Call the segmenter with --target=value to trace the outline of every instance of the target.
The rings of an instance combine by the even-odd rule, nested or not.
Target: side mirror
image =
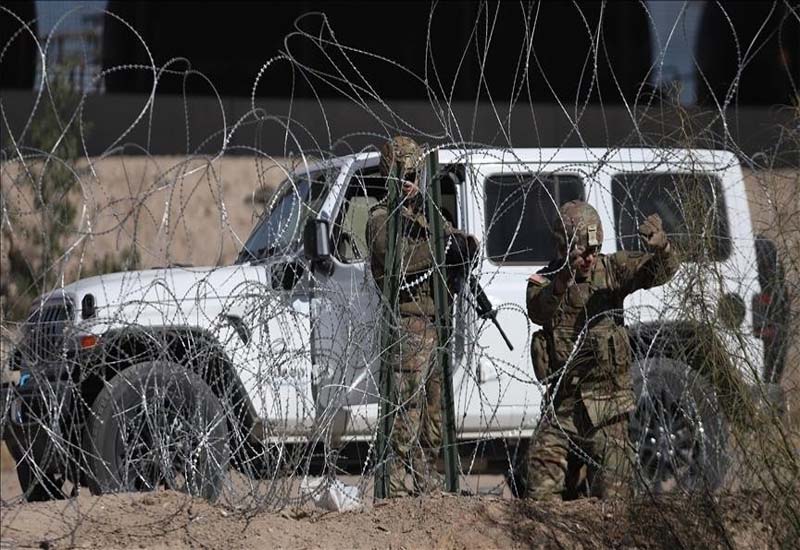
[[[329,222],[325,220],[313,219],[309,219],[304,228],[303,239],[304,254],[309,259],[313,272],[318,270],[327,275],[332,275],[334,266],[330,250],[329,227]]]

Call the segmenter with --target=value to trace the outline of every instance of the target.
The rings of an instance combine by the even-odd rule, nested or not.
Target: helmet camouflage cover
[[[600,247],[603,240],[603,231],[600,218],[596,210],[585,201],[574,200],[563,204],[560,208],[558,217],[555,222],[555,238],[560,249],[565,252],[568,244],[585,248],[592,247]]]
[[[380,171],[383,176],[388,176],[393,163],[399,163],[402,167],[402,176],[415,171],[422,158],[422,149],[413,139],[403,136],[396,136],[384,144],[381,148],[380,165]]]

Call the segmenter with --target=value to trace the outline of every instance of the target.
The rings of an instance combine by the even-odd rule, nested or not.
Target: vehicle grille
[[[59,298],[45,302],[31,313],[23,327],[23,336],[18,348],[23,363],[51,362],[60,360],[64,351],[64,331],[73,318],[74,307],[72,301],[68,299]]]

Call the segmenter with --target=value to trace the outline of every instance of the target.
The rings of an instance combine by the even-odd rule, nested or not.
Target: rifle
[[[509,350],[513,351],[513,346],[497,320],[497,311],[492,305],[475,275],[469,274],[469,286],[470,292],[474,298],[473,306],[481,319],[490,319],[497,328],[504,340]]]

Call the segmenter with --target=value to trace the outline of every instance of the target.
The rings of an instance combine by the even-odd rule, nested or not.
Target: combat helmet
[[[414,140],[405,136],[396,136],[384,144],[381,148],[380,165],[379,163],[380,172],[384,177],[388,176],[393,163],[399,163],[402,168],[401,178],[408,174],[417,172],[417,164],[421,162],[422,158],[422,149]]]
[[[568,245],[586,248],[595,247],[599,248],[603,241],[603,231],[600,218],[596,210],[585,201],[573,200],[563,204],[560,208],[558,217],[555,221],[554,228],[554,234],[558,248],[562,252],[566,251]]]

